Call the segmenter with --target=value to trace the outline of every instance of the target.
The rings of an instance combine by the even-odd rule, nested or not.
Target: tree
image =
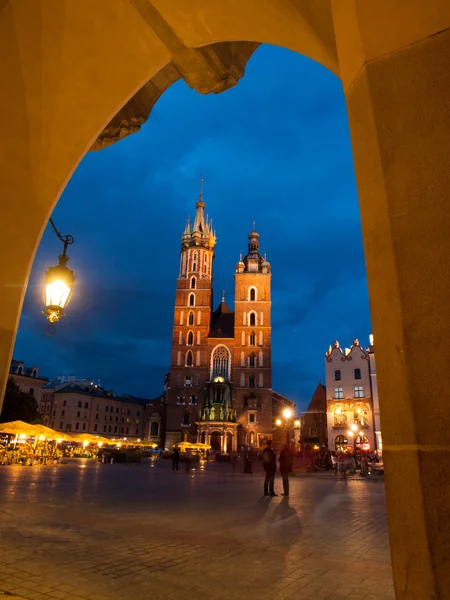
[[[0,418],[0,422],[8,422],[17,420],[21,420],[25,422],[30,423],[39,419],[38,405],[35,398],[32,394],[24,393],[11,377],[9,377],[6,388],[3,406]]]

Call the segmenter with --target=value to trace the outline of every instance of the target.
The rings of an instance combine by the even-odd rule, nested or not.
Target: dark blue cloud
[[[77,275],[77,284],[71,305],[52,339],[45,335],[45,318],[40,314],[42,276],[48,265],[54,263],[60,247],[53,233],[47,228],[34,263],[14,355],[28,363],[39,364],[43,373],[51,377],[63,372],[98,379],[108,388],[150,397],[161,392],[164,374],[169,368],[173,301],[179,261],[179,239],[187,214],[194,212],[200,171],[205,173],[204,196],[218,236],[215,265],[215,290],[228,289],[227,301],[232,304],[234,266],[245,247],[252,220],[256,220],[262,248],[273,266],[273,358],[274,388],[305,407],[319,379],[323,379],[323,354],[336,337],[347,346],[356,337],[366,340],[371,330],[354,171],[344,96],[338,78],[306,58],[283,49],[263,46],[256,52],[238,86],[221,95],[199,96],[180,80],[159,101],[142,131],[101,152],[88,154],[72,178],[53,214],[59,228],[76,236],[70,263]]]

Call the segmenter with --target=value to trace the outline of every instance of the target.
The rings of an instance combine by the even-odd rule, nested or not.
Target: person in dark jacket
[[[265,471],[264,490],[264,496],[277,496],[274,490],[274,480],[276,472],[276,456],[271,446],[272,444],[272,440],[268,440],[267,445],[262,454],[263,467]]]
[[[179,469],[179,459],[180,455],[179,451],[178,446],[175,446],[175,447],[172,454],[172,470],[174,471]]]
[[[282,477],[283,487],[283,494],[281,495],[288,496],[289,494],[289,476],[292,472],[293,460],[293,455],[289,449],[288,445],[286,443],[281,452],[279,457],[280,473]]]

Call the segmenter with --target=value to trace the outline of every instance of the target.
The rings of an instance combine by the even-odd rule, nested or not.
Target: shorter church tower
[[[259,252],[259,235],[253,228],[248,237],[248,254],[237,263],[235,275],[235,347],[233,367],[233,379],[235,391],[235,402],[239,415],[239,421],[242,426],[241,431],[245,433],[243,444],[260,447],[267,438],[271,436],[273,428],[272,405],[271,331],[271,265]]]

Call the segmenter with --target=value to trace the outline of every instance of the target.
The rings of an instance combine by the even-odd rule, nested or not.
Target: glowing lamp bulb
[[[281,419],[277,419],[275,423],[276,423],[277,426],[280,426],[282,423]]]
[[[283,410],[283,415],[285,419],[290,419],[292,415],[292,410],[288,408],[287,408]]]
[[[49,268],[46,274],[44,292],[44,297],[45,309],[43,312],[52,324],[60,320],[64,315],[64,310],[70,301],[75,279],[74,272],[67,267],[68,256],[64,255],[60,255],[58,265]]]

